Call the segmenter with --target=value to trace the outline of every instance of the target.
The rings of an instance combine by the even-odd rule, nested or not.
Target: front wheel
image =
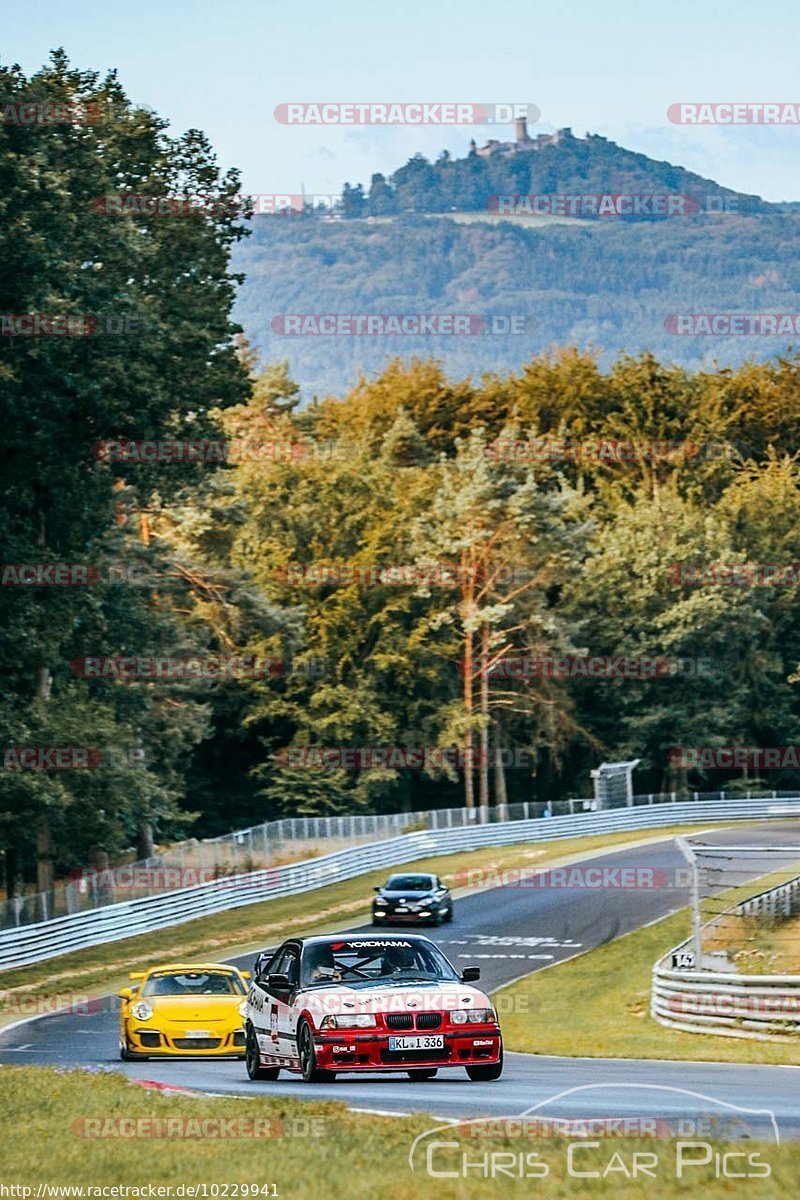
[[[335,1072],[317,1068],[316,1056],[311,1029],[307,1021],[302,1021],[298,1033],[298,1050],[302,1077],[305,1083],[320,1083],[332,1081],[335,1077]]]
[[[503,1069],[503,1063],[502,1058],[499,1062],[491,1064],[467,1066],[466,1069],[469,1079],[475,1082],[485,1082],[497,1080],[501,1076]]]
[[[125,1062],[138,1061],[149,1061],[148,1056],[136,1054],[129,1050],[127,1043],[124,1039],[121,1038],[119,1055],[121,1060]]]
[[[434,1078],[437,1074],[437,1068],[417,1068],[408,1070],[407,1074],[412,1081],[426,1081]]]
[[[453,908],[452,903],[447,911],[444,919],[446,923],[451,923],[453,920]]]
[[[248,1077],[252,1080],[275,1081],[279,1076],[279,1068],[266,1068],[261,1065],[259,1049],[256,1037],[252,1027],[248,1025],[246,1032],[246,1043],[245,1060]]]

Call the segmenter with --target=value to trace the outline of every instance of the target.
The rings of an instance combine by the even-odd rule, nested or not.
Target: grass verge
[[[503,1027],[505,1044],[509,1050],[558,1056],[661,1059],[770,1064],[800,1064],[800,1046],[679,1032],[661,1026],[649,1016],[651,973],[654,962],[687,935],[688,912],[682,911],[559,965],[541,970],[495,993],[503,996]]]
[[[28,1001],[34,1006],[41,997],[96,996],[128,985],[128,972],[159,962],[194,959],[208,962],[254,952],[293,936],[307,935],[369,920],[372,887],[386,879],[386,868],[353,879],[296,895],[237,908],[159,931],[70,953],[35,965],[0,972],[0,1027],[26,1015]],[[539,843],[524,843],[425,859],[404,865],[405,870],[435,871],[451,883],[458,872],[478,868],[496,870],[566,863],[619,847],[648,844],[678,834],[696,831],[699,826],[675,826],[649,833],[641,830]]]
[[[596,1178],[570,1177],[565,1139],[464,1138],[456,1149],[438,1149],[430,1160],[438,1178],[426,1173],[424,1152],[415,1157],[416,1172],[409,1167],[409,1153],[414,1137],[442,1123],[429,1117],[390,1118],[354,1113],[337,1103],[316,1103],[266,1096],[263,1085],[253,1084],[253,1095],[238,1099],[157,1093],[125,1081],[121,1076],[29,1067],[4,1069],[0,1101],[0,1124],[3,1130],[3,1183],[27,1187],[35,1199],[38,1185],[84,1188],[131,1188],[127,1196],[148,1196],[148,1186],[172,1188],[171,1196],[276,1197],[283,1200],[421,1200],[435,1192],[437,1200],[470,1200],[491,1196],[581,1200],[658,1196],[659,1200],[681,1200],[701,1194],[705,1200],[722,1200],[743,1189],[742,1181],[720,1178],[715,1157],[706,1165],[684,1169],[683,1178],[676,1179],[677,1142],[673,1139],[601,1140],[579,1148],[574,1170],[599,1172]],[[744,1180],[748,1200],[769,1200],[794,1193],[800,1172],[800,1142],[776,1146],[747,1141],[747,1153],[768,1165],[770,1177]],[[656,1155],[651,1178],[630,1179],[633,1153]],[[449,1129],[438,1136],[452,1142],[459,1136]],[[435,1104],[436,1084],[431,1085],[431,1104]],[[472,1166],[464,1173],[462,1154]],[[742,1172],[741,1156],[732,1169]]]

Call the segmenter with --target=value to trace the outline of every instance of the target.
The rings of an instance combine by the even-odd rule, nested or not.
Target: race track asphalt
[[[402,1113],[424,1110],[446,1119],[519,1114],[539,1104],[543,1115],[621,1116],[642,1114],[690,1119],[746,1108],[773,1112],[782,1137],[800,1136],[800,1052],[797,1067],[763,1066],[645,1060],[570,1059],[508,1053],[502,1079],[492,1083],[470,1083],[462,1071],[443,1071],[430,1083],[413,1082],[404,1075],[339,1076],[331,1085],[306,1085],[296,1076],[283,1074],[277,1083],[250,1082],[240,1061],[155,1060],[127,1064],[118,1061],[117,1001],[108,1000],[96,1013],[67,1012],[41,1017],[0,1033],[0,1064],[40,1064],[118,1069],[130,1077],[220,1094],[265,1094],[343,1101],[355,1108]],[[585,865],[595,869],[634,868],[645,881],[650,870],[656,886],[631,889],[614,886],[594,887],[482,886],[457,900],[455,921],[428,933],[460,970],[469,963],[482,967],[481,986],[488,992],[510,981],[606,943],[686,905],[685,861],[672,839],[594,856]],[[778,819],[692,835],[696,840],[735,845],[800,844],[800,821]],[[755,1123],[769,1126],[768,1116],[746,1118],[751,1135]],[[252,966],[253,956],[229,960],[244,968]],[[546,1012],[531,1014],[531,1021],[546,1021]],[[375,932],[371,925],[360,925],[357,932]],[[582,1089],[559,1099],[551,1099],[570,1089]]]

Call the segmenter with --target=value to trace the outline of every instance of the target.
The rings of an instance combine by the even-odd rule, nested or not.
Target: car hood
[[[418,901],[431,898],[434,894],[433,890],[424,892],[401,890],[392,890],[382,889],[379,895],[384,898],[390,900],[396,900],[403,899],[411,901]]]
[[[485,993],[469,985],[445,981],[429,984],[408,984],[382,985],[354,988],[339,984],[306,990],[297,996],[297,1005],[315,1011],[336,1013],[357,1012],[411,1012],[465,1009],[490,1006],[491,1002]]]
[[[238,1006],[246,997],[242,995],[228,995],[226,996],[180,996],[150,997],[146,996],[137,998],[150,1006],[157,1017],[176,1021],[228,1019],[238,1013]]]

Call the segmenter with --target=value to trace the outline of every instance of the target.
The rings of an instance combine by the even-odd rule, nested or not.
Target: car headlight
[[[481,1008],[465,1010],[455,1010],[450,1014],[452,1023],[461,1024],[497,1023],[497,1015],[495,1011],[491,1006],[487,1008]]]
[[[386,906],[388,902],[383,898],[379,897],[375,899],[375,906]]]
[[[247,1008],[247,1001],[243,1000],[238,1006],[237,1010],[240,1016],[244,1019],[246,1018],[248,1009]]]
[[[352,1014],[328,1014],[321,1020],[320,1029],[361,1028],[367,1028],[376,1026],[375,1015],[367,1013],[354,1013]]]
[[[148,1021],[153,1015],[154,1010],[145,1001],[139,1001],[133,1005],[131,1010],[136,1019],[140,1021]]]

